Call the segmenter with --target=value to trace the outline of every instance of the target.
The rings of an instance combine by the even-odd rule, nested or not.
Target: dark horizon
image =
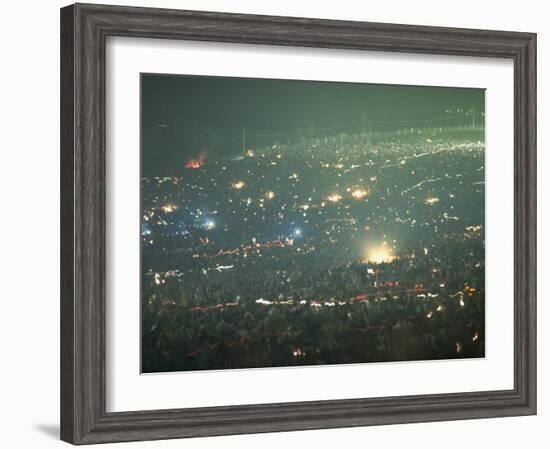
[[[207,152],[209,158],[230,157],[242,152],[242,133],[245,128],[247,146],[259,147],[279,142],[283,143],[309,130],[317,135],[356,131],[368,126],[369,132],[411,126],[443,126],[469,120],[468,112],[475,110],[479,121],[484,110],[484,89],[371,84],[339,82],[240,78],[157,74],[141,74],[141,126],[142,176],[174,175],[181,171],[187,161],[198,156],[201,151]]]

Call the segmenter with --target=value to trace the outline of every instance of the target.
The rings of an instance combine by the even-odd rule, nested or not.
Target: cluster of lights
[[[433,205],[437,204],[440,200],[438,197],[430,197],[425,200],[425,204],[430,205],[430,206]]]
[[[166,283],[165,279],[163,279],[159,273],[155,273],[154,276],[154,281],[156,285],[164,284]]]
[[[348,192],[352,191],[351,192],[351,197],[357,200],[361,200],[367,197],[368,195],[368,190],[362,187],[358,187],[351,190],[352,189],[347,189]],[[343,198],[341,194],[337,193],[332,193],[328,195],[326,199],[330,202],[335,203],[339,202]]]
[[[239,190],[245,187],[246,185],[246,183],[244,181],[240,180],[232,183],[232,188]]]
[[[341,195],[337,193],[332,193],[334,194],[330,194],[327,198],[328,201],[331,202],[335,203],[340,201],[342,198],[342,196]]]
[[[162,207],[163,212],[167,213],[171,213],[177,210],[177,206],[176,206],[172,204],[168,204],[163,206]]]
[[[352,191],[352,197],[358,200],[360,200],[366,197],[368,193],[366,189],[362,188],[358,188]]]

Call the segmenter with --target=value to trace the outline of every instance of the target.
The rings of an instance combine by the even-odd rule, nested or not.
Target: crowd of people
[[[142,179],[142,368],[144,372],[453,358],[484,356],[484,148],[480,131],[454,131],[433,129],[373,137],[365,134],[341,135],[248,150],[245,154],[182,170],[181,176]]]

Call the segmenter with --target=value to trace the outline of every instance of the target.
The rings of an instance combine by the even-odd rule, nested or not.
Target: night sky
[[[426,87],[306,81],[142,74],[141,82],[142,158],[142,176],[158,176],[179,174],[185,162],[204,151],[211,158],[229,157],[240,153],[242,149],[242,131],[246,127],[247,147],[270,145],[276,142],[283,143],[307,130],[318,135],[335,134],[339,132],[357,132],[367,121],[372,131],[410,126],[441,126],[468,121],[463,114],[473,108],[478,112],[484,111],[484,89]],[[465,111],[456,113],[457,108]]]

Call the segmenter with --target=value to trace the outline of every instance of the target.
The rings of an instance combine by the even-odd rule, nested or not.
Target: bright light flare
[[[175,211],[177,208],[178,207],[172,204],[168,204],[163,206],[162,207],[163,212],[167,213],[171,213]]]
[[[274,198],[275,196],[275,192],[271,191],[267,191],[269,192],[266,192],[265,197],[270,200]]]
[[[332,193],[334,194],[330,194],[327,198],[328,201],[331,202],[335,203],[341,200],[342,198],[342,196],[341,195],[337,193]]]
[[[362,188],[357,188],[352,191],[352,197],[358,200],[360,200],[364,198],[368,195],[368,191],[366,189]]]
[[[387,246],[387,244],[382,244],[375,246],[370,246],[367,248],[366,255],[364,261],[368,263],[380,264],[383,263],[388,263],[398,258],[392,253],[392,249]]]

